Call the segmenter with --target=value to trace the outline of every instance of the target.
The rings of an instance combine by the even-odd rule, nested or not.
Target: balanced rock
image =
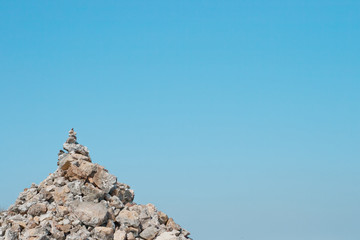
[[[67,140],[63,145],[63,149],[58,154],[58,169],[38,185],[34,184],[19,195],[14,204],[10,206],[8,210],[0,213],[0,240],[184,240],[189,239],[190,233],[177,224],[163,212],[157,210],[153,204],[141,205],[134,203],[134,192],[129,185],[118,182],[116,177],[103,167],[93,162],[90,157],[88,148],[78,143],[75,130],[71,129]]]

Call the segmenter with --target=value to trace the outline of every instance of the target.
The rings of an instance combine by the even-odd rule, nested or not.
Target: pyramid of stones
[[[83,240],[105,240],[109,239],[120,240],[188,240],[190,233],[182,228],[164,213],[157,210],[153,204],[139,205],[133,202],[134,192],[127,184],[119,183],[116,177],[112,175],[103,167],[92,162],[87,148],[77,142],[76,133],[72,128],[69,132],[69,137],[63,145],[65,151],[61,150],[58,155],[58,169],[38,185],[34,184],[20,193],[14,204],[10,206],[8,210],[0,213],[0,240]]]

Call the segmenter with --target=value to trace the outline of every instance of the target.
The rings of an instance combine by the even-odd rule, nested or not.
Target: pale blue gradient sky
[[[57,153],[72,126],[78,132],[79,142],[89,147],[93,160],[109,169],[119,180],[133,186],[137,203],[153,203],[190,231],[195,240],[223,240],[228,239],[251,240],[360,240],[360,165],[359,160],[360,104],[360,5],[359,1],[191,1],[0,1],[0,128],[1,132],[0,143],[0,206],[8,207],[22,190],[33,182],[38,183],[56,169]]]

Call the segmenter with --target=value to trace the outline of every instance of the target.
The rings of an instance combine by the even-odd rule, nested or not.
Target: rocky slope
[[[63,146],[65,151],[60,150],[58,157],[58,169],[38,185],[34,184],[19,195],[15,203],[7,211],[0,213],[0,240],[48,240],[52,239],[63,240],[90,240],[94,239],[105,240],[109,239],[120,240],[184,240],[189,239],[189,232],[182,228],[164,213],[157,210],[153,204],[139,205],[133,202],[134,192],[128,185],[117,182],[117,178],[109,173],[105,168],[92,162],[87,148],[77,142],[76,132],[72,129],[69,133],[69,137]]]

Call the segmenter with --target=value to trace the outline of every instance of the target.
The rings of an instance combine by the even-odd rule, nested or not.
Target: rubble
[[[157,210],[153,204],[141,205],[134,203],[134,192],[129,185],[118,182],[116,177],[108,172],[104,167],[92,162],[87,148],[77,142],[76,132],[71,128],[68,138],[62,147],[67,151],[60,150],[58,157],[58,169],[38,185],[32,184],[30,188],[24,190],[9,209],[0,213],[0,240],[113,240],[188,240],[190,233],[177,224],[163,212]]]

